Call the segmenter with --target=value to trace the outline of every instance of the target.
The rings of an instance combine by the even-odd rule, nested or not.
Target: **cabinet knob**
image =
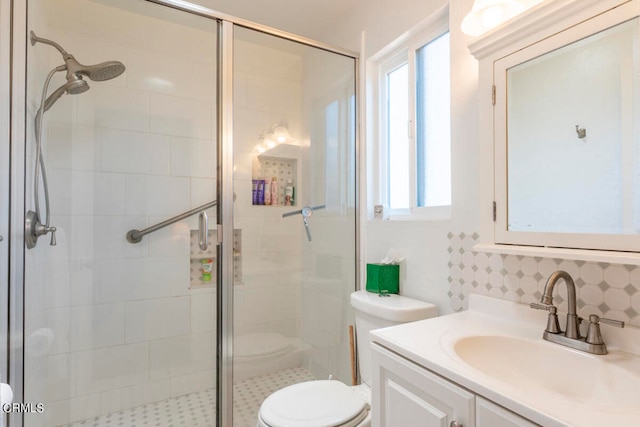
[[[451,427],[464,427],[463,424],[458,422],[454,420],[455,421],[451,421],[450,426]]]

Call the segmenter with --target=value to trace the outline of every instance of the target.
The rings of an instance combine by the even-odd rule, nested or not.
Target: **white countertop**
[[[372,331],[371,337],[373,341],[430,370],[531,420],[544,426],[591,426],[598,427],[618,425],[625,426],[640,425],[640,403],[640,382],[634,382],[640,371],[640,329],[632,327],[618,329],[602,324],[602,334],[610,353],[603,356],[591,355],[542,340],[542,334],[546,324],[547,312],[530,309],[527,305],[472,294],[468,311],[440,317]],[[474,336],[499,336],[533,341],[541,356],[545,357],[545,349],[549,348],[549,354],[557,354],[558,347],[567,351],[567,360],[586,361],[601,367],[604,373],[609,367],[621,368],[629,372],[629,382],[638,386],[624,394],[623,402],[617,407],[596,403],[598,390],[585,390],[591,403],[586,405],[580,398],[543,388],[538,388],[530,381],[520,381],[521,375],[513,374],[513,382],[498,378],[474,368],[461,359],[453,349],[453,345],[462,338]],[[568,363],[567,370],[574,371],[570,377],[587,383],[594,372],[579,372],[579,367],[589,365]],[[590,313],[578,313],[585,317]],[[607,394],[607,399],[616,399]],[[563,315],[559,314],[563,326]],[[554,363],[545,359],[544,363]]]

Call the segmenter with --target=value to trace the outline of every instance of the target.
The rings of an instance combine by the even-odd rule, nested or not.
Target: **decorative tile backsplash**
[[[557,270],[567,271],[573,278],[576,285],[578,314],[583,317],[592,314],[624,321],[632,325],[640,326],[640,266],[591,262],[477,252],[472,249],[479,237],[477,233],[449,233],[449,275],[450,289],[448,293],[452,308],[457,311],[467,308],[469,293],[482,294],[504,299],[526,303],[539,301],[547,279],[551,273]],[[561,283],[554,292],[554,304],[558,306],[560,311],[567,312],[566,289]]]

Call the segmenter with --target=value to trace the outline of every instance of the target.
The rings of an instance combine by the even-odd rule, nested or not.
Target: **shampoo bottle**
[[[291,179],[288,179],[287,183],[284,190],[285,200],[285,205],[290,206],[294,205],[294,189],[293,184]]]
[[[265,181],[264,194],[264,205],[271,205],[272,203],[271,182],[267,180]]]
[[[279,205],[278,193],[279,193],[277,177],[273,177],[271,183],[271,203],[274,207],[275,206]]]
[[[265,181],[264,179],[260,179],[258,180],[257,193],[257,205],[264,205],[265,203],[264,191],[265,189]]]

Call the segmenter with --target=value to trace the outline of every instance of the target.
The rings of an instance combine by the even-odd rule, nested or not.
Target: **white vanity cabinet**
[[[476,427],[532,427],[538,425],[526,419],[503,407],[480,396],[476,396]]]
[[[488,400],[482,398],[377,344],[373,344],[372,366],[373,370],[372,397],[372,415],[373,427],[514,427],[519,426],[526,427],[537,425],[504,408]]]

